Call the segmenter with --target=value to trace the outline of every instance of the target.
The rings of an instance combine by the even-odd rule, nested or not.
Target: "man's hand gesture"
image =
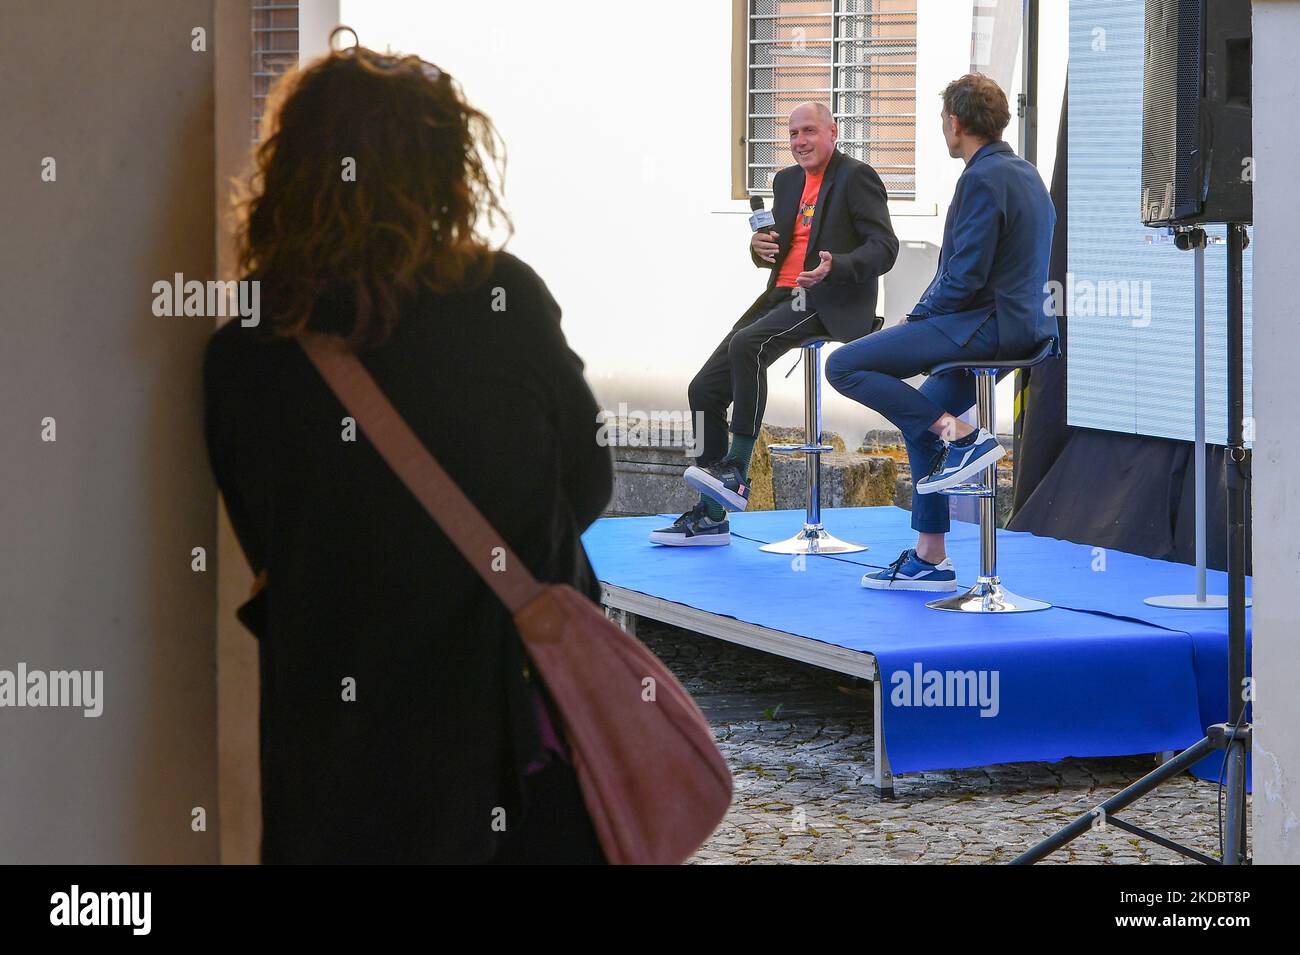
[[[819,253],[820,263],[814,270],[799,273],[795,281],[798,286],[804,288],[810,288],[824,280],[831,270],[832,262],[832,257],[829,252],[823,251]]]

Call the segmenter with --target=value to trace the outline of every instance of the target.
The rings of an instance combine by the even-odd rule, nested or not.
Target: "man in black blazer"
[[[836,150],[837,125],[828,109],[820,103],[804,103],[790,113],[790,150],[797,164],[778,171],[773,180],[775,231],[756,231],[751,238],[751,257],[757,267],[771,270],[766,289],[727,334],[689,385],[689,404],[702,432],[696,435],[700,465],[687,469],[684,480],[701,491],[701,500],[672,525],[652,532],[652,542],[680,546],[728,544],[730,539],[726,510],[744,510],[749,493],[748,466],[761,425],[766,399],[766,370],[773,361],[812,336],[848,343],[869,333],[876,312],[877,278],[892,269],[898,249],[887,206],[887,193],[879,176],[871,167]],[[728,447],[726,409],[733,405]]]

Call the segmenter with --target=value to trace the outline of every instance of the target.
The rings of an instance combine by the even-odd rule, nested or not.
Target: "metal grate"
[[[281,2],[255,2],[251,5],[252,53],[251,61],[252,88],[251,139],[254,144],[258,143],[260,123],[269,92],[276,78],[295,69],[299,58],[299,2]]]
[[[917,0],[749,0],[748,23],[746,154],[746,187],[751,194],[770,195],[773,173],[788,164],[788,113],[799,103],[810,100],[826,102],[838,124],[840,151],[874,166],[892,198],[912,198],[915,194],[915,101]]]

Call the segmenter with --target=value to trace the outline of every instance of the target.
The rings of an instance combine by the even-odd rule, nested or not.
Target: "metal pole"
[[[1244,583],[1245,533],[1245,484],[1249,463],[1243,440],[1244,390],[1243,303],[1243,270],[1244,226],[1234,223],[1228,225],[1228,273],[1227,277],[1228,323],[1227,335],[1228,391],[1227,452],[1225,464],[1227,470],[1228,552],[1227,557],[1229,601],[1229,724],[1237,724],[1246,705],[1242,697],[1245,675],[1245,590]]]
[[[1207,595],[1206,510],[1206,425],[1205,402],[1205,324],[1204,298],[1205,286],[1205,243],[1203,239],[1195,245],[1194,307],[1195,327],[1195,379],[1194,390],[1195,412],[1194,486],[1195,502],[1195,554],[1197,573],[1197,603],[1205,603]]]
[[[990,579],[997,577],[996,526],[996,506],[997,472],[996,462],[985,469],[983,481],[988,491],[979,498],[979,512],[981,547],[981,576]],[[980,425],[985,427],[996,436],[996,412],[995,403],[996,373],[981,369],[977,374],[977,406],[980,411],[987,414],[987,420],[981,420]]]
[[[805,436],[808,447],[821,445],[820,421],[821,417],[820,398],[820,349],[816,344],[805,347]],[[807,489],[806,524],[816,527],[820,525],[820,455],[808,452],[805,456],[807,471]]]
[[[826,532],[821,522],[820,503],[820,462],[821,454],[831,451],[832,447],[822,444],[820,349],[822,342],[802,346],[801,358],[805,371],[805,428],[804,441],[800,444],[770,444],[768,450],[773,453],[798,453],[804,455],[806,470],[806,495],[805,522],[799,533],[788,539],[760,545],[760,550],[769,553],[794,555],[854,553],[867,550],[867,546],[839,539]]]
[[[1022,13],[1022,60],[1023,64],[1022,111],[1020,126],[1021,157],[1033,164],[1037,164],[1038,51],[1039,0],[1023,0]]]
[[[1194,251],[1194,449],[1193,454],[1196,593],[1154,596],[1143,599],[1147,605],[1172,609],[1218,609],[1227,607],[1227,596],[1220,595],[1207,596],[1207,480],[1205,390],[1205,314],[1204,287],[1205,249],[1209,239],[1204,229],[1196,227],[1186,232],[1190,248]]]
[[[974,587],[953,596],[929,601],[925,604],[930,609],[969,613],[1031,612],[1051,608],[1047,602],[1019,596],[1003,587],[998,577],[996,536],[997,502],[997,462],[982,471],[982,484],[949,488],[939,493],[978,497],[981,555],[981,574]],[[970,370],[976,377],[978,424],[991,433],[996,433],[996,415],[995,398],[998,368],[977,367]]]
[[[1226,763],[1225,791],[1227,796],[1221,860],[1224,865],[1242,865],[1245,860],[1245,746],[1234,738],[1229,744],[1224,756]]]
[[[1231,222],[1228,226],[1227,284],[1228,444],[1225,460],[1227,495],[1228,641],[1229,697],[1228,723],[1232,726],[1244,725],[1246,703],[1244,697],[1246,658],[1245,627],[1245,494],[1250,474],[1250,457],[1244,446],[1243,252],[1245,241],[1245,226]],[[1226,752],[1228,781],[1226,797],[1228,802],[1222,857],[1226,864],[1234,864],[1245,857],[1245,828],[1244,743],[1235,733]]]

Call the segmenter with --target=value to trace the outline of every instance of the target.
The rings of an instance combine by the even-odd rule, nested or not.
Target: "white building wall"
[[[747,203],[730,199],[731,0],[665,0],[651,6],[575,0],[561,7],[518,0],[481,4],[340,0],[340,16],[369,47],[419,53],[458,77],[471,101],[491,116],[506,142],[509,158],[506,197],[517,231],[508,248],[538,269],[564,310],[566,335],[587,363],[588,379],[606,408],[685,409],[687,381],[762,287],[765,276],[748,261]],[[932,274],[949,197],[962,165],[948,156],[938,127],[939,93],[947,81],[967,71],[970,62],[971,0],[919,0],[917,200],[890,206],[903,248],[893,281],[885,279],[882,306],[890,324],[906,311]],[[1064,17],[1044,16],[1044,36],[1044,72],[1041,136],[1054,139],[1066,48]],[[770,376],[768,422],[791,425],[802,421],[802,376],[782,377],[795,358],[779,360]],[[826,426],[853,439],[883,421],[827,388],[824,393]]]
[[[1300,77],[1295,70],[1295,52],[1300,33],[1299,0],[1255,0],[1254,9],[1253,77],[1255,179],[1254,272],[1254,395],[1255,423],[1253,509],[1254,607],[1253,612],[1253,671],[1255,682],[1253,777],[1253,841],[1255,862],[1300,864],[1300,651],[1300,617],[1292,600],[1300,590],[1300,549],[1295,542],[1300,521],[1300,499],[1293,476],[1300,468],[1295,415],[1300,403],[1300,381],[1295,372],[1296,355],[1300,354],[1300,311],[1295,298],[1293,229],[1300,216],[1300,194],[1294,178],[1295,157],[1300,150],[1300,136],[1294,121],[1295,104],[1300,98]]]

